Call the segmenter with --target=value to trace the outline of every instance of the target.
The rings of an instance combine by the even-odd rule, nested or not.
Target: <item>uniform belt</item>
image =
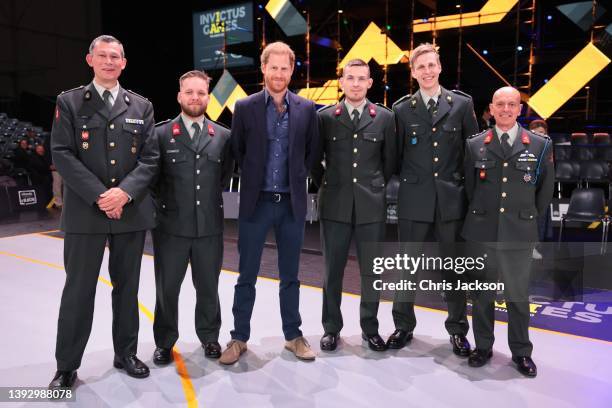
[[[290,200],[290,193],[278,193],[262,191],[259,196],[261,200],[270,201],[277,203],[284,201]]]

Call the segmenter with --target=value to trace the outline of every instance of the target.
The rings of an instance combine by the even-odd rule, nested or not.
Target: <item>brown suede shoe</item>
[[[285,343],[285,348],[293,353],[296,357],[301,360],[310,361],[315,360],[316,356],[314,352],[311,349],[309,344],[306,339],[302,336],[301,336]]]
[[[227,345],[226,351],[224,351],[218,361],[222,364],[229,365],[233,364],[238,361],[240,357],[247,349],[247,343],[237,340],[231,340]]]

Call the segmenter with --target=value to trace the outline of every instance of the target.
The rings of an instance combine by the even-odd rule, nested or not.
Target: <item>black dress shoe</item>
[[[537,377],[537,368],[535,364],[531,358],[527,356],[523,356],[521,357],[512,357],[512,362],[516,363],[518,371],[522,374],[528,377]]]
[[[324,351],[332,351],[336,350],[338,341],[339,339],[339,333],[330,333],[328,332],[323,335],[320,341],[320,349]]]
[[[173,356],[171,348],[167,348],[157,347],[154,352],[153,357],[153,362],[157,365],[167,365],[173,360]]]
[[[487,363],[492,356],[492,350],[486,350],[474,349],[469,356],[468,361],[468,365],[472,367],[481,367]]]
[[[450,336],[450,342],[452,345],[454,354],[463,357],[468,357],[470,353],[470,344],[465,335],[461,334],[454,334]]]
[[[113,364],[115,368],[120,369],[125,369],[126,373],[130,376],[136,378],[144,378],[149,376],[149,368],[141,361],[134,355],[129,355],[131,356],[121,357],[115,356]]]
[[[362,336],[363,340],[367,341],[368,345],[369,348],[374,351],[384,351],[388,348],[386,344],[383,339],[382,339],[378,333],[370,335],[366,335],[365,333],[362,333]]]
[[[205,357],[209,358],[216,359],[220,358],[221,354],[221,348],[220,344],[216,341],[214,342],[210,342],[203,344],[202,345],[203,348],[205,353]]]
[[[387,341],[387,347],[393,349],[399,349],[404,348],[408,341],[410,341],[413,337],[413,333],[400,329],[396,329],[390,336]]]
[[[71,370],[67,371],[57,370],[54,377],[50,383],[48,387],[49,390],[53,390],[63,388],[72,388],[77,378],[77,370]]]

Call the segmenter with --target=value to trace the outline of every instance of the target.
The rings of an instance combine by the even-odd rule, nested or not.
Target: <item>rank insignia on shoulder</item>
[[[174,123],[172,126],[172,135],[175,137],[181,134],[180,125],[178,123]]]
[[[372,104],[370,104],[369,109],[369,113],[372,118],[374,118],[376,115],[376,110],[374,105]]]
[[[91,93],[89,90],[85,92],[84,97],[85,100],[90,100],[91,98]]]

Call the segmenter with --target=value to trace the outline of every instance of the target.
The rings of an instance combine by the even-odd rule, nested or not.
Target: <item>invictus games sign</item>
[[[254,59],[225,51],[227,46],[240,43],[253,41],[253,8],[252,3],[243,3],[222,8],[193,13],[194,63],[194,68],[208,70],[239,66],[250,65]]]

